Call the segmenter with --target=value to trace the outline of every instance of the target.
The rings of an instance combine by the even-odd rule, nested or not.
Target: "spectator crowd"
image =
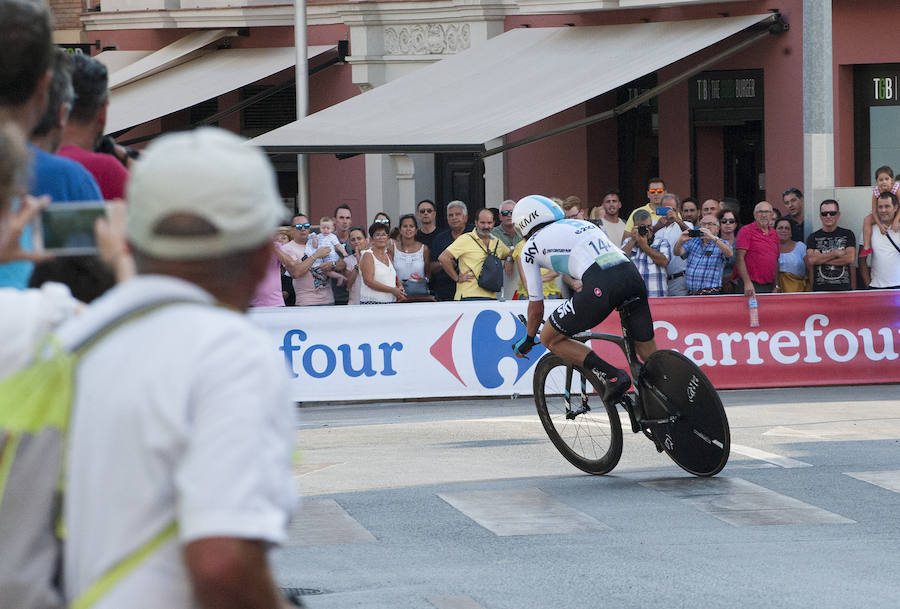
[[[840,202],[828,198],[819,204],[821,227],[805,235],[803,192],[791,187],[783,193],[784,214],[765,200],[755,204],[752,223],[740,226],[740,205],[735,199],[697,199],[668,192],[664,180],[655,176],[648,181],[646,202],[624,218],[619,216],[622,205],[618,191],[604,193],[599,204],[587,210],[578,197],[556,198],[568,218],[585,219],[598,225],[627,254],[644,278],[650,297],[789,292],[900,288],[900,215],[892,170],[882,167],[879,176],[890,175],[891,181],[880,179],[873,189],[873,207],[858,241],[872,244],[858,249],[854,232],[840,225]],[[293,242],[279,252],[282,292],[272,289],[269,300],[256,300],[258,306],[380,303],[384,302],[527,299],[518,264],[523,240],[512,227],[513,200],[503,201],[498,208],[481,208],[471,215],[464,201],[452,201],[446,205],[446,230],[437,229],[437,205],[427,198],[417,204],[415,213],[400,217],[400,226],[392,229],[389,215],[379,211],[369,229],[352,226],[352,212],[346,204],[335,209],[335,217],[320,220],[321,232],[337,241],[332,247],[310,248],[311,228],[307,215],[294,216],[292,225],[280,229]],[[563,298],[581,289],[579,280],[543,269],[544,298]],[[490,254],[503,261],[503,287],[494,293],[478,285],[483,264]],[[329,261],[327,278],[317,273],[319,259]]]

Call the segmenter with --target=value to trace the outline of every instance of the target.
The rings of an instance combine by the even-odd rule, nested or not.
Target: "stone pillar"
[[[818,206],[822,199],[833,197],[835,181],[834,157],[833,64],[832,25],[832,4],[821,0],[803,0],[803,99],[805,227],[808,234],[820,226]]]

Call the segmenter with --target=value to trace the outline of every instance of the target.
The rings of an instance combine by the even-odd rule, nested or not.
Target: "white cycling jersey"
[[[611,241],[603,230],[590,222],[573,219],[559,220],[540,229],[527,240],[522,251],[523,280],[531,301],[544,300],[540,268],[545,268],[580,279],[588,268],[595,264],[604,269],[629,261],[625,254]]]

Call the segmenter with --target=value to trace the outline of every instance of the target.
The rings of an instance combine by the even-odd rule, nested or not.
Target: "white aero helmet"
[[[539,195],[528,195],[517,202],[513,210],[512,219],[515,229],[522,237],[526,237],[531,229],[539,225],[560,220],[565,218],[565,213],[559,205],[547,197]]]

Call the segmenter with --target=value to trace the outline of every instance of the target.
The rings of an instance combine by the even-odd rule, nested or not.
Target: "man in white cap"
[[[284,367],[264,332],[251,325],[243,315],[272,255],[272,236],[284,212],[271,167],[262,152],[223,130],[209,128],[162,137],[149,147],[129,182],[127,235],[139,275],[111,290],[58,332],[64,345],[70,349],[113,321],[156,302],[176,301],[137,315],[102,337],[80,361],[75,386],[65,486],[64,519],[67,531],[64,553],[65,592],[69,602],[90,601],[92,609],[230,607],[276,608],[283,605],[268,564],[268,548],[282,541],[295,502],[291,461],[294,426]]]

